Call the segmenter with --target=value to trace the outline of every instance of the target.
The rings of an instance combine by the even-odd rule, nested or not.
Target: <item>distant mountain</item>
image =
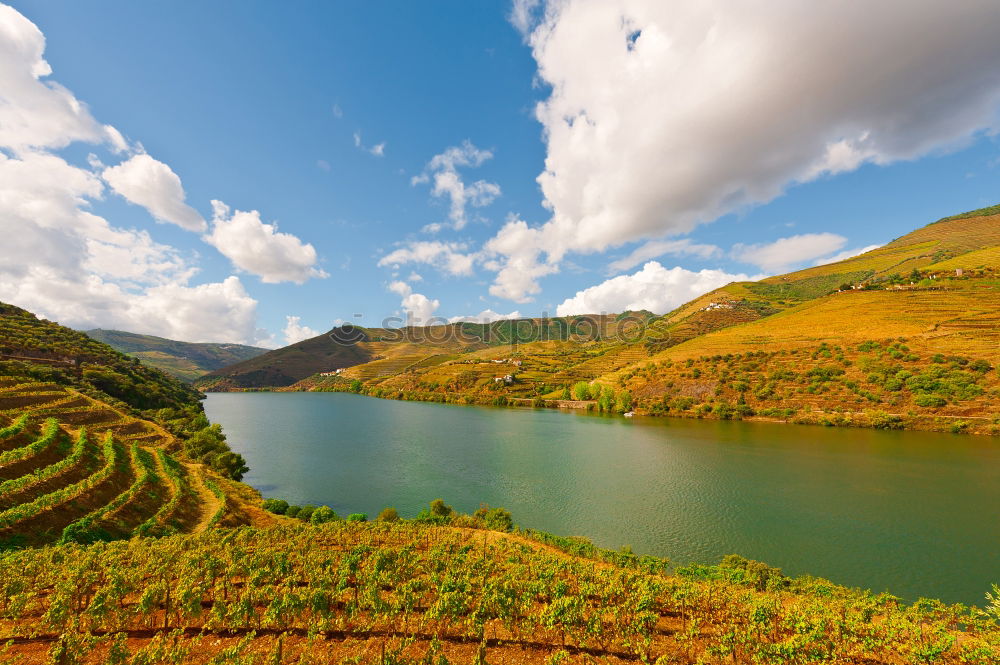
[[[138,358],[148,365],[156,367],[181,380],[190,382],[210,372],[267,353],[267,349],[237,344],[223,343],[191,343],[115,330],[94,329],[85,332],[90,337],[106,344],[118,351]]]
[[[344,390],[397,399],[473,404],[554,406],[703,418],[758,418],[830,425],[923,429],[1000,434],[1000,417],[995,406],[1000,390],[1000,304],[1000,207],[994,206],[938,220],[878,248],[844,260],[752,282],[735,282],[703,295],[660,317],[642,310],[602,316],[593,315],[390,330],[366,329],[364,339],[344,349],[324,335],[208,375],[196,385],[207,390],[276,387],[288,390]]]
[[[463,322],[429,327],[383,328],[365,328],[348,325],[297,343],[206,374],[194,383],[203,391],[221,391],[286,387],[316,374],[344,369],[343,378],[369,380],[418,370],[453,360],[462,354],[475,351],[506,348],[510,345],[560,340],[565,342],[605,338],[613,335],[618,328],[628,323],[622,316],[603,315],[599,316],[575,316],[540,319],[501,320],[490,323]],[[634,318],[645,318],[640,312]]]

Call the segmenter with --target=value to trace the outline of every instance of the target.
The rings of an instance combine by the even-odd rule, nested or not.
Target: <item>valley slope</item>
[[[728,284],[659,317],[642,312],[611,316],[584,316],[497,322],[506,335],[483,335],[490,325],[470,331],[469,324],[405,330],[369,330],[361,343],[334,351],[327,335],[212,373],[197,383],[205,389],[280,388],[290,390],[350,390],[380,397],[474,404],[554,406],[689,417],[763,419],[807,423],[1000,434],[1000,381],[994,368],[1000,361],[1000,210],[995,206],[942,219],[856,257],[758,281]]]
[[[89,336],[110,346],[121,353],[139,358],[147,365],[161,369],[168,374],[184,381],[190,382],[210,372],[257,356],[268,351],[264,348],[228,343],[194,343],[177,341],[150,335],[144,335],[116,330],[92,329],[84,332]]]

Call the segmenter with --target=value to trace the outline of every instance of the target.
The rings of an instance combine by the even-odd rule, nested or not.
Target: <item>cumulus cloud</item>
[[[129,143],[116,128],[96,122],[84,104],[63,87],[46,79],[52,71],[43,58],[45,38],[35,25],[12,8],[0,4],[0,238],[0,298],[76,328],[116,328],[191,341],[257,342],[270,336],[256,328],[256,303],[235,275],[218,282],[190,285],[196,270],[185,253],[155,241],[147,231],[117,227],[89,210],[90,203],[106,196],[105,181],[128,199],[145,206],[157,217],[196,230],[204,227],[198,215],[185,206],[180,181],[167,166],[140,154],[107,171],[96,154],[86,157],[90,170],[75,165],[53,151],[78,142],[98,144],[115,154],[130,151]]]
[[[406,263],[420,263],[432,266],[453,275],[470,275],[479,255],[467,251],[467,244],[455,242],[425,241],[414,241],[387,254],[378,261],[378,265],[383,267],[388,266],[396,268]]]
[[[388,287],[390,291],[401,296],[401,306],[406,316],[406,326],[424,326],[430,324],[435,312],[440,306],[440,301],[436,299],[431,299],[422,294],[413,292],[412,288],[407,283],[400,281],[393,281]]]
[[[144,231],[117,228],[86,209],[87,201],[101,197],[104,185],[93,173],[72,165],[55,155],[30,152],[17,159],[0,154],[0,231],[5,239],[0,245],[0,300],[15,303],[46,317],[77,328],[117,328],[189,341],[224,341],[254,343],[266,334],[255,327],[257,301],[249,296],[236,276],[219,282],[191,286],[187,283],[196,271],[178,250],[156,242]]]
[[[411,185],[432,183],[431,194],[437,198],[447,198],[449,202],[449,214],[450,226],[457,230],[464,228],[468,221],[467,207],[486,207],[502,194],[498,184],[480,179],[470,184],[466,184],[458,172],[459,167],[475,168],[493,157],[492,151],[477,148],[468,139],[459,146],[452,146],[432,158],[423,173],[411,179]],[[439,222],[424,226],[424,231],[433,232],[439,231],[445,226]]]
[[[648,310],[658,314],[663,314],[703,294],[732,282],[756,279],[744,274],[730,274],[720,270],[690,271],[680,267],[668,269],[655,261],[650,261],[634,274],[617,276],[602,283],[580,291],[557,307],[557,316],[619,312],[631,310]]]
[[[831,233],[811,233],[797,235],[779,239],[771,243],[761,244],[736,244],[732,250],[732,255],[735,260],[757,266],[770,274],[777,274],[840,250],[848,242],[845,237]]]
[[[327,273],[316,267],[317,254],[313,246],[291,234],[279,232],[276,225],[262,222],[259,211],[233,211],[221,201],[212,200],[213,216],[211,233],[203,237],[205,241],[215,247],[238,268],[259,276],[266,283],[294,282],[301,284],[313,277],[320,278],[328,277]]]
[[[487,242],[484,249],[491,258],[484,263],[485,267],[497,271],[497,276],[494,283],[489,289],[489,294],[519,302],[528,302],[541,290],[538,281],[541,277],[558,272],[558,266],[555,261],[541,259],[548,229],[530,228],[526,222],[518,218],[512,218],[507,221],[498,234]]]
[[[158,220],[175,224],[190,231],[201,232],[207,228],[206,223],[199,213],[185,203],[186,196],[180,179],[168,165],[144,153],[135,155],[116,166],[106,168],[101,175],[114,191],[129,201],[145,208]]]
[[[0,145],[18,153],[28,149],[61,148],[75,141],[97,143],[120,135],[117,131],[100,125],[93,117],[86,106],[74,97],[72,93],[56,82],[45,80],[53,71],[44,59],[45,37],[33,23],[10,6],[0,5],[0,72]]]
[[[863,247],[845,250],[834,255],[817,260],[814,264],[815,266],[834,263],[848,259],[879,248],[883,245],[874,244]]]
[[[283,330],[286,345],[290,345],[298,342],[318,336],[320,332],[300,323],[300,316],[286,315],[286,324]]]
[[[715,258],[722,256],[722,250],[715,245],[695,243],[688,239],[664,240],[646,242],[628,255],[609,264],[609,270],[616,272],[626,271],[648,260],[666,255],[677,256],[693,256],[704,259]]]
[[[511,20],[526,31],[541,81],[551,87],[551,95],[535,108],[548,146],[544,172],[537,178],[552,218],[538,229],[539,254],[534,264],[555,266],[567,252],[597,252],[635,240],[680,234],[727,213],[774,199],[791,184],[853,169],[864,163],[888,164],[960,145],[982,130],[997,130],[1000,99],[1000,39],[1000,4],[992,0],[962,0],[958,5],[930,0],[888,0],[876,3],[774,1],[764,5],[716,0],[564,0],[548,2],[540,12],[530,0],[515,2]],[[496,292],[520,301],[534,292],[531,280],[518,280],[508,273],[523,269],[522,261],[500,261]]]
[[[452,323],[463,322],[480,323],[485,324],[500,320],[518,319],[523,318],[521,313],[516,310],[506,314],[499,313],[490,309],[486,309],[475,315],[469,315],[450,317],[447,322]]]

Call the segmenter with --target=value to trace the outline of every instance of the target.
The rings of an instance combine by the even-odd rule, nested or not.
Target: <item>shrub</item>
[[[947,400],[941,396],[927,393],[922,393],[915,395],[914,400],[915,404],[922,407],[928,407],[933,408],[945,406],[947,404]]]
[[[368,518],[367,514],[363,513],[352,513],[346,518],[348,522],[367,522]]]
[[[513,529],[514,525],[511,513],[502,507],[491,508],[484,503],[473,515],[483,521],[487,528],[498,531],[508,532]]]
[[[331,507],[323,505],[314,510],[311,515],[310,520],[311,524],[321,524],[339,520],[340,519],[336,512]]]
[[[969,369],[978,373],[985,373],[991,371],[993,368],[991,364],[984,359],[978,359],[969,364]]]
[[[289,505],[286,500],[270,498],[263,501],[262,506],[264,509],[275,514],[284,515],[289,510]]]
[[[591,394],[590,387],[586,382],[579,382],[573,386],[574,399],[582,401],[590,399]]]
[[[296,516],[299,519],[308,522],[311,518],[317,507],[313,505],[307,505],[300,508]]]
[[[430,512],[435,517],[450,517],[453,513],[453,508],[445,503],[444,500],[439,498],[430,502]]]
[[[902,429],[902,420],[899,416],[880,411],[871,411],[868,414],[872,427],[879,429]]]
[[[399,516],[397,510],[393,507],[385,507],[379,514],[377,518],[378,521],[387,522],[394,522],[399,520]]]

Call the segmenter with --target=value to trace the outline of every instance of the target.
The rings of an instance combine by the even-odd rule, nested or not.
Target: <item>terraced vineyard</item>
[[[189,489],[189,474],[166,450],[177,447],[174,437],[156,424],[127,414],[74,390],[56,384],[21,382],[6,378],[0,388],[0,447],[0,541],[9,546],[73,541],[87,542],[140,535],[157,535],[194,530],[205,509]]]
[[[63,542],[90,542],[142,536],[162,536],[180,532],[197,532],[217,525],[273,522],[255,505],[260,499],[247,487],[231,481],[246,471],[241,457],[230,452],[220,431],[206,421],[196,392],[155,369],[151,369],[82,334],[38,318],[21,309],[0,303],[0,347],[5,352],[0,360],[0,547],[6,549]]]
[[[82,548],[73,544],[0,559],[0,583],[5,601],[0,609],[0,634],[4,657],[60,663],[413,663],[810,663],[996,663],[1000,655],[1000,631],[993,617],[982,610],[924,600],[908,607],[889,595],[846,589],[817,578],[789,579],[774,568],[731,556],[718,565],[674,567],[666,560],[598,550],[585,542],[530,532],[516,533],[482,530],[483,524],[465,517],[438,522],[333,523],[318,527],[248,528],[155,540],[143,539]]]

